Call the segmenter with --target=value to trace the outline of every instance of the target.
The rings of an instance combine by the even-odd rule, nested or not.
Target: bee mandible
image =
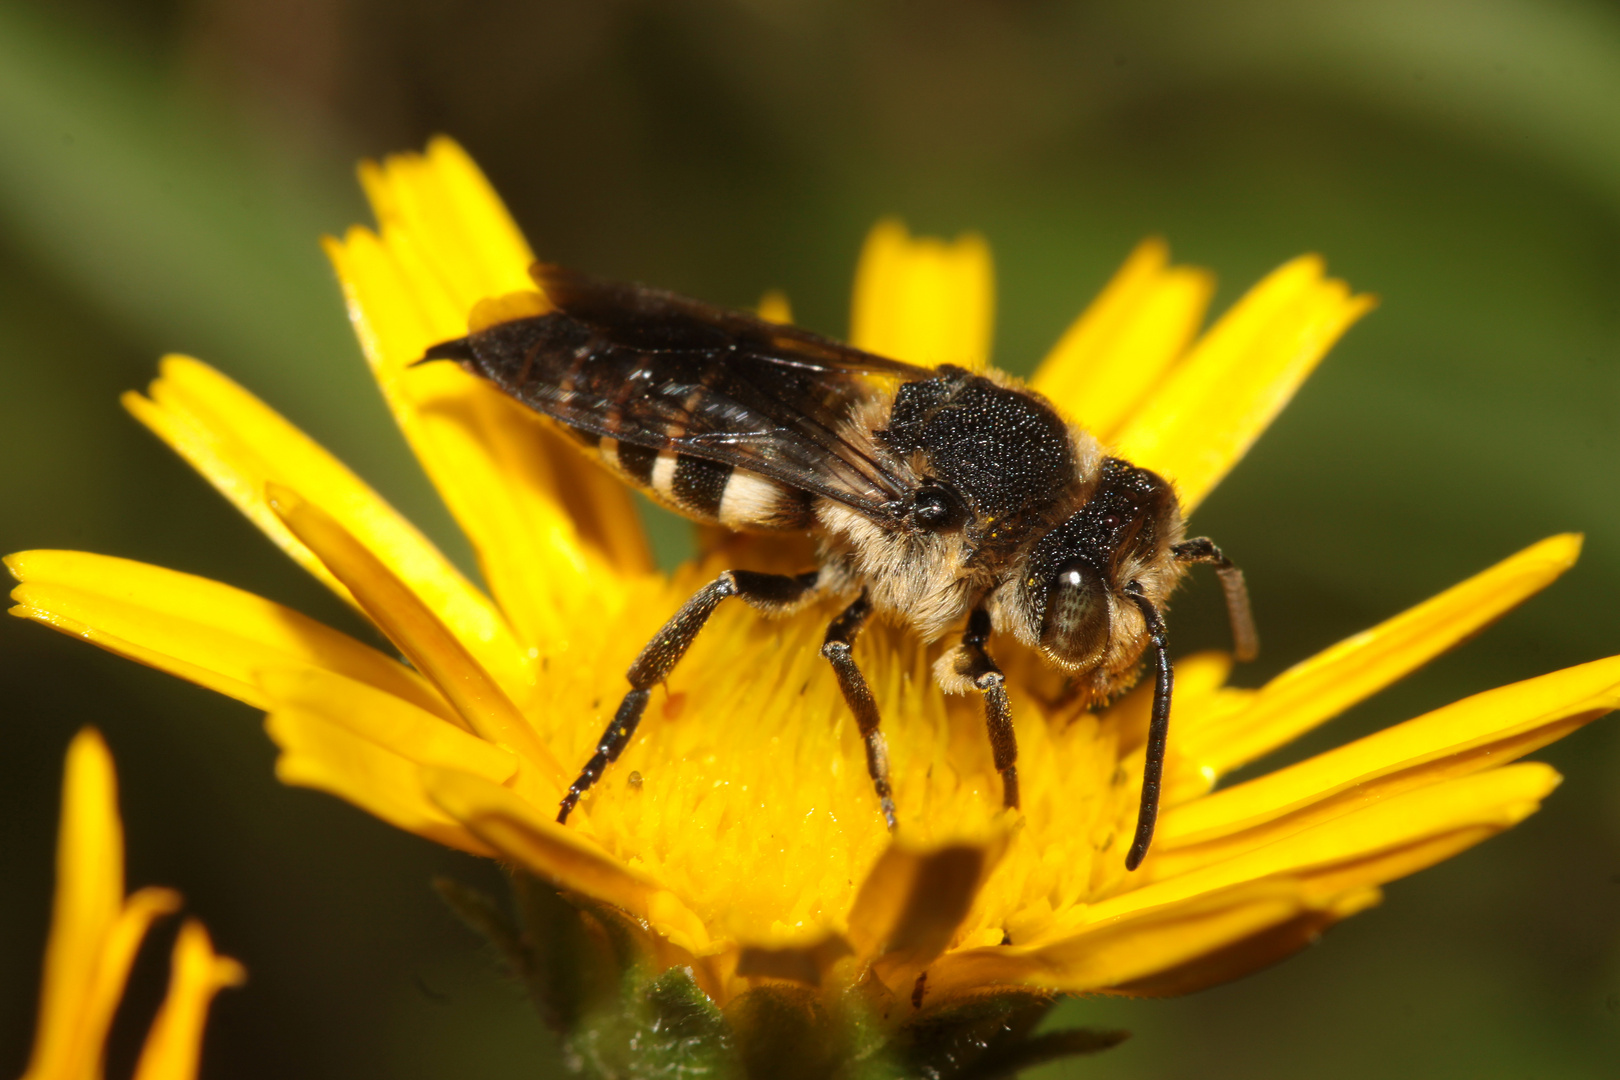
[[[931,643],[960,626],[960,639],[934,663],[934,678],[947,693],[980,692],[1006,807],[1019,806],[1016,741],[1001,670],[988,651],[992,633],[1009,635],[1067,673],[1071,688],[1089,703],[1105,702],[1136,683],[1146,650],[1152,648],[1155,680],[1138,822],[1125,865],[1134,870],[1148,853],[1157,813],[1173,690],[1164,607],[1189,564],[1213,564],[1223,586],[1238,659],[1252,658],[1258,645],[1242,574],[1208,538],[1187,538],[1175,490],[1157,474],[1108,454],[1091,433],[1063,419],[1048,399],[1009,376],[946,365],[931,369],[873,355],[811,332],[641,286],[607,282],[545,263],[530,271],[545,301],[427,350],[423,360],[451,360],[561,425],[623,479],[687,518],[739,530],[809,532],[818,540],[819,566],[796,576],[728,569],[691,597],[649,642],[627,671],[630,688],[558,810],[560,823],[629,743],[655,686],[664,681],[721,601],[735,596],[768,615],[790,614],[823,595],[849,600],[830,625],[822,648],[858,725],[879,807],[891,831],[897,821],[878,709],[851,649],[873,614],[897,620]]]

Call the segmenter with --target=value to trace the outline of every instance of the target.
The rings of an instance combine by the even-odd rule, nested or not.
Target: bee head
[[[1070,670],[1095,670],[1105,677],[1122,676],[1133,667],[1147,643],[1146,628],[1134,593],[1160,609],[1180,575],[1171,547],[1182,539],[1179,506],[1167,481],[1149,471],[1112,458],[1105,460],[1099,482],[1084,504],[1041,536],[1029,551],[1018,585],[1021,638],[1037,645],[1053,663]]]

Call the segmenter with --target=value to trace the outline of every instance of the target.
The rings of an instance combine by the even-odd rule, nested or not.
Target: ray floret
[[[169,889],[148,887],[124,896],[124,847],[112,758],[98,732],[87,728],[78,734],[69,747],[65,769],[57,859],[57,880],[34,1045],[23,1080],[100,1080],[106,1039],[136,954],[152,922],[181,908],[181,896]],[[246,974],[238,962],[215,954],[203,925],[188,919],[173,950],[169,991],[147,1035],[134,1080],[194,1080],[208,1004],[220,989],[241,984]]]

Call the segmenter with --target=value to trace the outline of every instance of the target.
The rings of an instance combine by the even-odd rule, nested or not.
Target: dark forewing
[[[499,324],[428,350],[428,358],[457,359],[525,404],[572,427],[626,443],[693,456],[754,472],[789,486],[834,499],[881,519],[894,518],[910,485],[900,465],[850,443],[840,432],[852,409],[872,393],[864,376],[891,376],[906,381],[933,377],[933,371],[864,353],[815,334],[644,287],[600,281],[544,263],[531,272],[556,310]]]

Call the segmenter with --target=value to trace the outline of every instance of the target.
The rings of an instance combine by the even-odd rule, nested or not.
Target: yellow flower
[[[173,890],[148,887],[124,897],[122,828],[118,812],[113,762],[99,734],[87,728],[74,739],[67,754],[57,861],[57,883],[35,1043],[24,1080],[100,1080],[104,1042],[137,949],[154,919],[178,910],[181,900]],[[186,920],[171,955],[171,986],[149,1033],[135,1071],[135,1080],[185,1080],[195,1077],[207,1008],[217,990],[242,983],[246,973],[236,961],[216,955],[200,921]]]
[[[361,170],[381,227],[327,241],[367,358],[403,433],[476,549],[486,593],[359,479],[250,393],[195,359],[168,357],[148,394],[125,402],[290,555],[381,628],[408,664],[269,601],[208,580],[91,553],[37,551],[11,556],[17,613],[266,709],[283,781],[325,789],[417,835],[506,861],[631,915],[662,967],[684,965],[717,1003],[775,979],[841,987],[858,978],[905,1009],[993,986],[1146,994],[1192,990],[1271,962],[1379,898],[1379,885],[1450,856],[1532,813],[1559,778],[1544,764],[1507,764],[1616,706],[1620,659],[1605,660],[1483,693],[1286,769],[1212,793],[1219,777],[1309,730],[1476,632],[1572,565],[1580,540],[1554,536],[1420,606],[1297,665],[1256,691],[1227,687],[1228,657],[1206,652],[1179,661],[1162,821],[1152,854],[1135,874],[1123,868],[1140,782],[1149,691],[1141,687],[1099,714],[1046,704],[1050,675],[1028,652],[998,641],[1021,748],[1022,811],[1005,813],[977,701],[942,696],[929,679],[931,650],[900,631],[874,627],[856,646],[884,719],[901,824],[892,838],[876,808],[856,727],[817,648],[831,608],[776,622],[724,605],[653,701],[637,738],[563,828],[553,821],[558,800],[623,694],[630,660],[686,596],[725,567],[803,569],[804,551],[730,536],[668,579],[653,570],[628,493],[544,421],[451,364],[412,365],[430,344],[464,334],[475,305],[531,290],[531,252],[476,166],[450,141]],[[1187,509],[1195,508],[1273,418],[1339,335],[1369,306],[1308,255],[1278,268],[1200,335],[1212,281],[1144,243],[1031,379],[1124,457],[1172,478]],[[989,256],[981,240],[916,241],[888,222],[873,231],[857,274],[854,343],[914,361],[984,364],[992,312]]]

